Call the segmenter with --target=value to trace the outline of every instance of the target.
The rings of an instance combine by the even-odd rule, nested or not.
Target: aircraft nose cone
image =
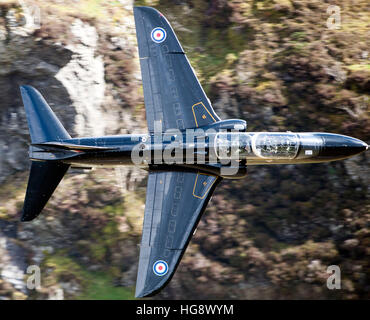
[[[351,137],[342,135],[330,134],[324,134],[320,136],[323,140],[323,146],[320,153],[321,158],[333,159],[337,159],[350,157],[358,154],[368,149],[368,145],[364,142],[358,139]]]

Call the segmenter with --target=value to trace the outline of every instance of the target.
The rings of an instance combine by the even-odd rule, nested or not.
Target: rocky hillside
[[[0,198],[0,299],[133,299],[145,195],[146,173],[135,168],[101,169],[86,173],[70,170],[40,218],[30,223],[19,223],[19,216],[25,192],[29,163],[27,158],[28,130],[18,88],[20,84],[31,84],[43,93],[72,136],[102,135],[145,131],[145,115],[131,1],[69,0],[32,1],[0,0]],[[364,154],[349,160],[318,165],[249,167],[249,178],[239,181],[226,181],[218,188],[170,285],[154,298],[319,299],[369,299],[370,241],[369,156]],[[163,1],[139,1],[135,4],[156,6],[170,20],[217,112],[224,119],[233,117],[247,119],[250,131],[323,131],[346,134],[370,142],[369,100],[370,84],[369,38],[370,7],[367,1],[261,0]],[[326,285],[328,265],[341,266],[342,290],[328,290]],[[39,265],[41,269],[41,289],[26,289],[26,270],[28,265]],[[327,9],[331,4],[340,6],[341,22],[339,29],[327,29]],[[31,23],[37,15],[36,5],[41,13],[41,24]]]

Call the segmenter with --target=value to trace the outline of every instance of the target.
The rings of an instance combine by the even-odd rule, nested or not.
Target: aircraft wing
[[[195,74],[172,28],[166,18],[158,11],[149,7],[135,7],[134,11],[143,85],[147,120],[149,132],[154,132],[154,121],[161,122],[163,132],[169,129],[174,129],[184,130],[188,128],[195,128],[210,124],[220,120],[212,107]]]
[[[149,172],[143,228],[136,288],[136,297],[142,297],[152,295],[161,289],[170,281],[193,234],[201,216],[216,186],[221,179],[220,177],[194,172],[170,171],[151,171]]]

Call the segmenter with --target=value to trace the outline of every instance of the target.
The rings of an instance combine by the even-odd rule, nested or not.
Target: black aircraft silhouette
[[[70,166],[82,167],[126,165],[139,165],[148,170],[147,194],[136,288],[136,297],[151,296],[162,289],[170,280],[174,273],[216,186],[223,178],[230,179],[241,178],[246,175],[246,165],[314,163],[344,159],[360,153],[368,148],[367,144],[357,139],[342,135],[325,133],[261,132],[248,132],[245,120],[220,120],[200,84],[170,24],[161,13],[151,7],[135,7],[134,11],[145,101],[148,133],[137,135],[124,135],[84,138],[71,138],[39,92],[30,86],[22,86],[21,91],[32,141],[29,151],[31,168],[21,221],[31,221],[39,215]]]

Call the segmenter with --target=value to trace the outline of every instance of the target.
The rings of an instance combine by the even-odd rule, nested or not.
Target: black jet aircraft
[[[120,165],[138,165],[149,171],[136,289],[136,297],[143,297],[155,294],[169,282],[175,271],[214,190],[222,179],[232,179],[245,177],[247,165],[316,163],[344,159],[358,154],[367,149],[367,144],[357,139],[343,135],[326,133],[260,132],[248,132],[245,120],[220,120],[200,84],[170,24],[161,13],[151,7],[135,7],[134,11],[144,94],[148,132],[143,134],[80,138],[71,138],[40,93],[31,86],[22,86],[21,91],[32,141],[29,150],[31,165],[29,180],[21,220],[30,222],[39,215],[70,166],[75,167],[113,166]]]

